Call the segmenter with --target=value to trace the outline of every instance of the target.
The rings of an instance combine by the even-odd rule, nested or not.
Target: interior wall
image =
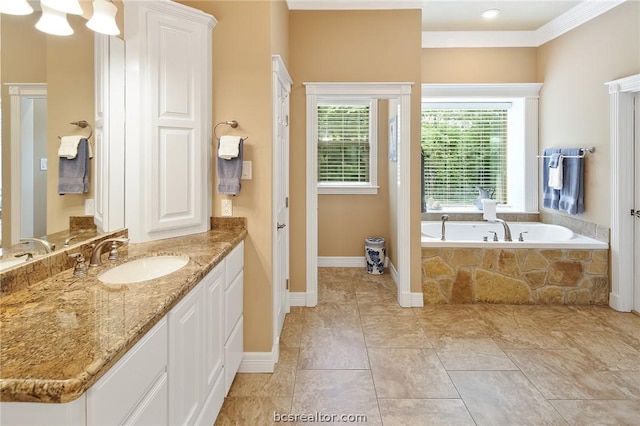
[[[296,10],[290,12],[290,72],[294,80],[291,108],[291,227],[291,292],[304,292],[306,288],[306,173],[306,98],[303,82],[357,82],[361,81],[414,82],[412,101],[412,134],[417,154],[419,133],[421,10],[371,11],[310,11]],[[334,245],[325,247],[326,237],[319,249],[319,255],[340,256],[363,256],[364,238],[368,232],[390,236],[390,225],[388,198],[388,172],[386,146],[378,159],[385,174],[379,174],[382,196],[319,196],[319,236],[333,235]],[[417,215],[413,217],[416,235],[412,242],[412,289],[414,286],[414,276],[419,274],[419,201]],[[419,188],[419,175],[410,184]],[[337,226],[345,220],[348,225],[339,230]],[[414,287],[419,289],[419,276]],[[414,163],[419,166],[417,158]]]
[[[524,83],[537,82],[536,67],[536,48],[430,48],[422,50],[422,83]]]
[[[1,60],[0,64],[2,107],[2,242],[10,242],[11,228],[11,167],[10,98],[8,88],[4,83],[42,83],[47,81],[46,42],[46,35],[33,28],[39,17],[35,14],[24,16],[15,16],[3,14],[0,17],[0,48]]]
[[[610,174],[617,172],[610,169],[609,140],[609,93],[604,83],[640,72],[640,3],[635,1],[624,3],[606,13],[538,48],[538,78],[544,82],[540,102],[540,150],[549,147],[596,147],[596,153],[585,158],[585,213],[579,218],[599,225],[610,226]]]
[[[214,216],[221,216],[221,199],[226,198],[233,200],[233,216],[247,217],[248,235],[245,241],[244,298],[244,351],[249,352],[266,352],[272,350],[272,262],[272,111],[272,75],[271,54],[278,54],[286,58],[287,43],[281,41],[289,39],[279,31],[287,32],[287,28],[277,23],[288,19],[280,4],[276,5],[263,1],[179,1],[184,4],[201,10],[214,16],[218,22],[213,31],[213,110],[212,124],[228,120],[237,120],[239,125],[235,130],[225,126],[218,127],[218,135],[229,134],[240,135],[248,138],[244,144],[244,161],[252,161],[252,180],[242,180],[241,192],[235,197],[217,194],[217,178],[214,178],[212,211]]]

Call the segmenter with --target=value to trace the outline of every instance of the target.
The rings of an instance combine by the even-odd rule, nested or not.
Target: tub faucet
[[[24,238],[20,240],[23,243],[32,242],[36,242],[43,246],[45,250],[45,253],[50,253],[54,251],[55,249],[55,244],[43,239],[37,238]]]
[[[129,238],[110,238],[104,240],[99,243],[94,247],[90,257],[89,265],[90,267],[101,266],[101,256],[104,246],[111,243],[111,248],[110,259],[117,259],[117,243],[125,244],[129,242]]]
[[[501,223],[504,229],[504,241],[512,242],[511,232],[507,222],[501,219],[496,218],[495,221]]]
[[[444,214],[441,216],[442,226],[442,230],[441,241],[445,241],[446,240],[445,235],[445,223],[448,219],[449,221],[449,215]]]

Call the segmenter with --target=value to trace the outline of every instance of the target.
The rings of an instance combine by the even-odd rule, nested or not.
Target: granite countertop
[[[124,245],[120,249],[120,260],[107,261],[108,253],[103,254],[103,266],[89,269],[88,277],[74,277],[71,270],[66,270],[24,289],[0,297],[0,401],[12,401],[62,403],[72,401],[80,396],[92,385],[174,306],[185,295],[237,245],[246,237],[246,229],[230,227],[198,234],[145,243]],[[133,284],[107,285],[97,280],[96,275],[111,267],[140,257],[183,253],[190,257],[189,263],[180,270],[160,278]]]

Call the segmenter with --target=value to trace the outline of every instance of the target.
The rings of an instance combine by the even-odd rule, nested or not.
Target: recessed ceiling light
[[[482,17],[486,19],[492,19],[498,16],[500,12],[500,10],[498,9],[490,9],[483,11],[481,14]]]

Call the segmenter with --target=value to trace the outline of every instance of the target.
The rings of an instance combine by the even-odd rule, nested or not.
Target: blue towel
[[[218,193],[223,194],[237,195],[241,188],[242,165],[243,159],[243,141],[241,138],[239,145],[239,152],[237,157],[230,159],[224,159],[217,156],[217,167],[218,183],[217,187]]]
[[[574,148],[572,149],[562,149],[561,153],[564,157],[563,187],[560,191],[560,196],[558,209],[573,215],[584,213],[584,158],[576,158],[582,155],[581,148]]]
[[[559,164],[559,161],[561,157],[561,155],[558,151],[558,153],[555,153],[551,154],[551,159],[550,157],[548,167],[551,168],[557,168]]]
[[[548,186],[549,178],[549,165],[554,154],[560,154],[561,150],[554,148],[546,148],[543,153],[543,176],[542,180],[543,186],[543,207],[558,210],[560,197],[560,190],[554,189]]]
[[[59,168],[58,191],[59,195],[70,194],[79,194],[89,192],[90,155],[89,150],[89,144],[87,138],[81,138],[78,144],[78,148],[76,158],[70,159],[63,157],[59,157]]]

